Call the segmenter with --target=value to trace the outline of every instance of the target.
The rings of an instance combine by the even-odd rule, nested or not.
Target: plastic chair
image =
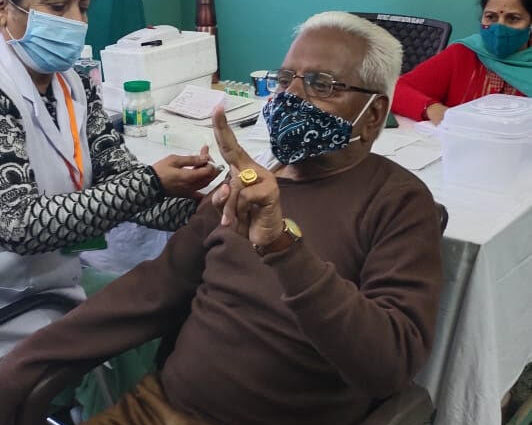
[[[41,294],[36,294],[25,297],[0,309],[0,326],[30,311],[42,308],[48,308],[55,309],[61,312],[66,313],[78,305],[77,301],[56,294],[48,293]]]
[[[62,425],[52,420],[47,421],[48,408],[54,397],[68,385],[77,381],[85,374],[106,361],[108,359],[98,359],[74,362],[51,368],[47,372],[36,385],[24,403],[21,414],[16,419],[15,425],[38,425],[42,424],[55,425]],[[436,411],[428,392],[423,388],[412,383],[410,387],[384,401],[373,410],[359,425],[432,425]],[[161,368],[167,356],[171,351],[178,334],[177,330],[163,339],[158,362]],[[435,202],[436,211],[439,216],[441,235],[445,231],[449,218],[446,206]],[[183,312],[178,321],[178,325],[183,324],[189,312]]]
[[[452,28],[451,24],[443,21],[410,16],[373,13],[350,12],[379,25],[387,30],[402,43],[404,50],[404,57],[402,69],[403,74],[411,70],[424,61],[445,49],[448,43],[451,34]]]
[[[78,305],[78,301],[53,293],[41,293],[28,296],[14,302],[0,309],[0,326],[14,319],[32,311],[40,309],[52,309],[57,311],[62,314],[66,314]],[[114,402],[110,395],[102,370],[98,367],[99,363],[93,365],[87,372],[93,369],[98,383],[107,405],[111,406]],[[66,386],[66,384],[58,388],[49,399],[43,400],[43,404],[40,411],[44,413],[41,423],[48,423],[51,425],[59,424],[50,418],[46,418],[46,413],[50,404],[54,397],[62,391]],[[34,404],[33,408],[37,408],[38,404]],[[68,380],[69,383],[77,380]],[[77,378],[81,379],[83,374]]]
[[[100,364],[102,360],[96,361],[81,361],[74,364],[69,364],[48,372],[35,387],[26,401],[22,409],[22,414],[17,418],[16,425],[26,425],[57,424],[58,422],[47,420],[47,410],[52,399],[66,386],[79,380],[81,376]],[[409,388],[398,394],[389,398],[376,408],[360,425],[428,425],[432,423],[434,408],[431,400],[426,390],[413,384]]]

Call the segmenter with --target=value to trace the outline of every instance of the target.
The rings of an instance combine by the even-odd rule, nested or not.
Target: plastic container
[[[251,79],[255,90],[255,95],[259,97],[265,97],[270,95],[270,91],[268,90],[266,78],[269,72],[265,70],[258,70],[260,71],[255,71],[250,74]]]
[[[181,31],[173,26],[161,25],[143,29],[130,34],[119,40],[115,45],[107,46],[101,53],[106,83],[120,88],[125,81],[146,80],[151,81],[153,90],[212,75],[216,71],[218,66],[217,61],[215,39],[212,35],[203,32]]]
[[[124,132],[127,136],[138,137],[142,137],[147,136],[148,132],[147,127],[155,122],[155,104],[150,92],[151,84],[149,81],[129,81],[124,84],[125,97],[123,104],[123,112]]]
[[[493,94],[447,110],[444,120],[438,128],[438,135],[442,142],[443,150],[444,182],[474,187],[489,191],[503,192],[516,183],[525,183],[532,166],[532,100],[528,98],[498,94]]]
[[[86,76],[90,80],[92,85],[97,88],[96,89],[100,97],[102,93],[102,73],[101,62],[93,59],[93,53],[91,45],[85,45],[80,57],[81,58],[74,63],[74,68],[77,73],[82,76]]]

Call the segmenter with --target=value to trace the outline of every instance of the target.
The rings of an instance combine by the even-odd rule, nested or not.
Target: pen
[[[243,128],[256,124],[258,117],[255,117],[244,121],[239,124],[240,127]]]

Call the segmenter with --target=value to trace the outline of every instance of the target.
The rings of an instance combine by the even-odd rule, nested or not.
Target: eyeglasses
[[[321,72],[307,72],[302,75],[297,75],[294,71],[282,69],[281,70],[269,71],[266,77],[268,90],[273,93],[286,90],[295,78],[300,78],[303,80],[305,93],[310,97],[326,98],[331,96],[335,90],[344,91],[351,91],[369,94],[380,94],[379,92],[354,86],[350,86],[344,83],[336,81],[332,75]]]

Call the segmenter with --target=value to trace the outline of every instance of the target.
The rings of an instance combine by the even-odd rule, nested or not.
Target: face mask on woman
[[[306,159],[342,149],[354,141],[360,140],[361,136],[352,137],[353,128],[357,123],[378,95],[373,94],[356,119],[352,122],[326,112],[293,94],[286,92],[280,92],[263,109],[265,120],[270,133],[270,141],[273,155],[283,164],[287,165],[299,163]]]
[[[44,74],[63,72],[71,68],[82,52],[88,27],[86,23],[32,10],[28,11],[10,1],[10,3],[20,11],[28,15],[28,20],[25,34],[22,39],[15,40],[6,26],[6,31],[12,39],[6,42],[13,48],[17,55],[24,64],[35,71]]]
[[[496,23],[489,25],[481,25],[480,33],[484,44],[487,50],[499,58],[505,58],[515,53],[529,40],[531,31],[530,27],[519,29]]]

